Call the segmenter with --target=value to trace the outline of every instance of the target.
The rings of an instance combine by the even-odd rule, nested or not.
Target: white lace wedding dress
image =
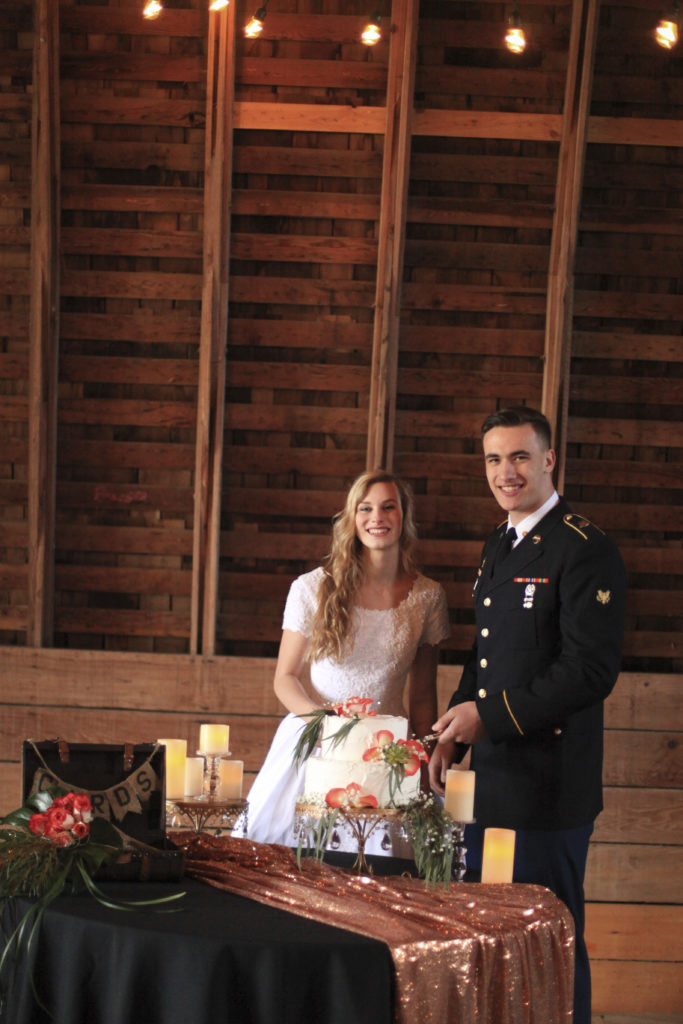
[[[356,608],[354,612],[352,649],[342,664],[326,659],[312,663],[310,672],[312,688],[322,705],[338,702],[352,696],[371,697],[380,713],[406,716],[403,701],[404,688],[418,648],[423,644],[437,645],[449,635],[448,612],[445,594],[440,584],[419,574],[409,593],[396,608],[382,611]],[[264,763],[248,794],[248,837],[257,841],[282,843],[295,847],[298,841],[293,832],[294,809],[297,797],[303,792],[304,767],[293,767],[293,753],[305,720],[289,713],[279,725]],[[323,570],[319,568],[297,578],[291,586],[284,613],[283,628],[310,637],[319,588]]]

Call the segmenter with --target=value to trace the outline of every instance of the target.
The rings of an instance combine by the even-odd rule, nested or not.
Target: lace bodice
[[[448,612],[444,589],[436,582],[419,573],[409,593],[396,608],[385,610],[371,610],[357,607],[354,611],[352,645],[342,664],[326,658],[311,664],[311,682],[321,701],[338,701],[350,696],[371,697],[378,702],[382,713],[404,715],[403,693],[407,677],[418,647],[424,644],[438,644],[449,635]],[[283,628],[310,636],[323,569],[319,568],[299,577],[292,583],[284,611]]]

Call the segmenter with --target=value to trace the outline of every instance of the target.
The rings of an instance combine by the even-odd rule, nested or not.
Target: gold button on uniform
[[[480,661],[480,665],[482,668],[486,668],[488,664],[487,659],[483,657]]]
[[[554,730],[554,734],[557,736],[563,735],[562,734],[562,728],[558,727],[557,726]]]
[[[489,607],[491,604],[491,599],[490,597],[486,597],[483,602],[483,604],[487,607]]]
[[[489,629],[485,627],[481,630],[481,635],[484,637],[488,637],[489,633]]]
[[[477,696],[481,699],[482,699],[486,698],[487,694],[487,692],[485,688],[479,688]]]

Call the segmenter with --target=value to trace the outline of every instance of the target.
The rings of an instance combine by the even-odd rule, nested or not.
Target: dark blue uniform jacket
[[[478,825],[513,828],[567,829],[591,823],[602,808],[603,702],[615,684],[619,672],[623,634],[626,576],[620,553],[610,539],[561,500],[519,544],[498,568],[493,565],[496,549],[506,528],[506,522],[486,541],[475,586],[476,639],[450,706],[474,699],[487,733],[472,749],[472,766],[476,772],[475,815]]]

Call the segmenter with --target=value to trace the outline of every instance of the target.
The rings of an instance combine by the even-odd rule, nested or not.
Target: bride
[[[412,553],[416,540],[412,495],[406,484],[392,474],[381,470],[362,473],[350,487],[344,509],[334,517],[331,548],[322,566],[297,578],[291,585],[284,612],[282,636],[274,681],[275,693],[289,712],[280,724],[263,765],[249,792],[249,837],[257,841],[298,845],[293,829],[295,799],[303,792],[304,766],[293,766],[294,748],[310,713],[353,696],[372,698],[381,714],[405,716],[404,695],[407,686],[409,730],[419,738],[429,733],[436,716],[436,675],[439,645],[449,634],[447,601],[441,585],[417,572]],[[310,672],[310,687],[304,685],[307,668]]]

